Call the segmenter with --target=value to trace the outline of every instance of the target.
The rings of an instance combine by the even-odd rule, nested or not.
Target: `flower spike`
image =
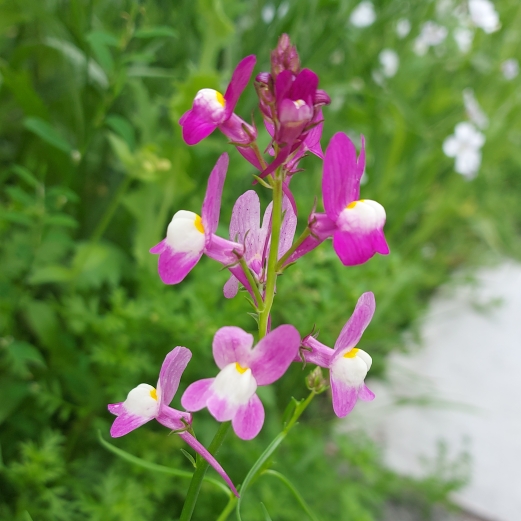
[[[202,209],[201,216],[189,211],[181,210],[174,215],[168,227],[166,238],[151,249],[150,253],[159,254],[158,270],[162,281],[166,284],[176,284],[182,281],[200,259],[203,253],[225,265],[235,264],[244,252],[244,247],[240,244],[218,237],[215,233],[218,224],[222,192],[229,160],[228,156],[225,152],[219,158],[209,177],[207,189]]]
[[[129,392],[126,401],[108,405],[108,410],[116,416],[110,431],[111,437],[121,437],[144,424],[154,419],[166,427],[174,431],[212,466],[226,482],[235,495],[238,496],[236,488],[222,467],[200,442],[187,430],[190,426],[192,421],[191,414],[173,409],[169,406],[178,388],[181,376],[192,356],[191,351],[185,347],[177,346],[166,357],[161,368],[156,388],[146,384],[140,384]]]

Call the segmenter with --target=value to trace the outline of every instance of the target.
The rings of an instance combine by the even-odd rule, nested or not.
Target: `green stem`
[[[253,141],[250,145],[254,152],[263,170],[267,169],[267,165],[259,149],[256,141]]]
[[[297,404],[291,418],[284,428],[272,441],[257,460],[251,468],[240,487],[240,499],[235,496],[230,496],[228,503],[223,510],[216,521],[225,521],[234,509],[237,508],[237,519],[241,521],[240,510],[241,503],[245,492],[254,481],[266,469],[263,469],[264,465],[289,433],[317,393],[312,390],[306,399]]]
[[[290,257],[298,248],[311,233],[309,227],[306,227],[305,229],[295,242],[291,247],[279,260],[276,266],[277,273],[282,268],[284,264]]]
[[[196,463],[196,469],[194,473],[190,484],[179,520],[180,521],[190,521],[200,491],[201,485],[209,464],[205,459],[198,455],[197,454]],[[222,444],[232,422],[222,422],[207,450],[213,455],[215,455]]]
[[[261,311],[263,302],[262,297],[258,288],[257,282],[253,276],[244,258],[245,257],[241,257],[239,262],[245,274],[254,294],[256,301],[257,310]]]
[[[273,204],[271,228],[271,238],[267,269],[267,278],[264,301],[264,307],[259,316],[259,340],[263,338],[267,333],[268,321],[274,298],[277,275],[276,269],[279,245],[282,214],[282,181],[279,176],[278,170],[273,184]]]

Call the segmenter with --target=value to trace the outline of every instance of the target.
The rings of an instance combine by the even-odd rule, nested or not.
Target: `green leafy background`
[[[219,154],[228,149],[232,159],[225,188],[219,233],[225,237],[234,200],[251,186],[253,171],[218,132],[194,148],[184,145],[177,121],[201,87],[225,88],[235,64],[246,54],[257,53],[257,72],[269,69],[269,52],[282,32],[287,32],[298,47],[303,64],[316,71],[334,102],[325,111],[324,146],[335,131],[348,132],[358,144],[365,134],[368,158],[363,196],[381,202],[387,210],[386,234],[393,254],[354,268],[343,268],[328,242],[306,257],[279,279],[273,324],[293,323],[304,336],[317,324],[322,342],[332,344],[363,291],[376,293],[377,312],[363,339],[363,348],[374,356],[373,375],[384,377],[386,354],[404,348],[404,331],[414,331],[431,294],[457,269],[461,274],[506,255],[520,257],[521,123],[519,77],[507,82],[499,67],[520,48],[521,6],[513,0],[496,3],[504,27],[491,35],[477,29],[471,51],[462,55],[451,36],[457,19],[436,9],[433,1],[376,0],[377,21],[369,28],[354,28],[347,22],[356,2],[349,0],[286,1],[267,5],[264,1],[0,0],[0,447],[0,519],[19,521],[133,521],[178,519],[188,480],[139,467],[110,453],[99,442],[98,429],[106,440],[112,419],[105,404],[123,400],[129,390],[142,381],[154,384],[163,356],[176,345],[188,346],[194,353],[173,406],[191,380],[216,374],[210,347],[216,329],[233,324],[254,332],[255,326],[243,295],[226,302],[221,293],[228,274],[206,257],[180,286],[164,287],[157,275],[157,258],[147,251],[164,236],[166,225],[176,209],[200,210],[208,175]],[[447,461],[443,453],[422,481],[399,477],[383,467],[379,448],[362,431],[339,436],[326,392],[318,397],[270,464],[287,476],[321,519],[368,521],[381,518],[386,502],[405,502],[428,520],[431,504],[442,501],[466,477],[466,460]],[[268,417],[260,436],[245,443],[230,435],[218,457],[237,484],[280,428],[283,412],[292,395],[301,399],[307,393],[301,368],[295,366],[278,384],[261,390]],[[453,171],[453,160],[442,155],[442,142],[465,117],[461,91],[470,86],[490,119],[479,177],[470,183]],[[155,464],[191,471],[180,438],[152,422],[113,444]],[[270,475],[262,476],[244,499],[243,519],[301,520],[305,516],[290,493]],[[292,184],[301,214],[300,229],[320,192],[321,161],[310,156]],[[432,18],[452,31],[443,45],[420,58],[411,50],[422,23]],[[213,484],[204,484],[194,520],[216,519],[227,499]],[[372,79],[382,48],[394,48],[401,58],[398,74],[380,85]],[[216,429],[215,423],[205,411],[196,414],[194,425],[199,438],[207,445]],[[251,85],[242,97],[236,111],[248,120],[257,103]],[[396,37],[396,21],[405,17],[412,22],[412,31],[404,40]],[[261,17],[271,7],[276,11],[270,24]]]

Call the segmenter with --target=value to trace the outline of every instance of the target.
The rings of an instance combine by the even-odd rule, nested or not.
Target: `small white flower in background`
[[[463,98],[465,109],[470,120],[480,129],[484,129],[488,126],[489,122],[488,118],[481,108],[476,98],[475,98],[473,90],[468,88],[463,91]]]
[[[428,21],[423,24],[420,34],[419,34],[414,43],[414,52],[421,56],[425,55],[430,46],[435,47],[444,41],[447,36],[448,32],[447,28],[439,25],[432,21]]]
[[[287,2],[282,2],[279,6],[278,10],[277,11],[277,17],[280,19],[284,18],[288,12],[290,7],[290,6],[289,2],[285,1]]]
[[[469,122],[461,122],[456,125],[454,134],[446,138],[443,144],[443,151],[447,157],[455,157],[455,171],[470,180],[476,177],[478,171],[481,163],[481,148],[485,142],[485,136],[480,132]]]
[[[276,12],[275,8],[273,4],[266,4],[262,9],[261,14],[262,20],[267,24],[271,23],[274,17]]]
[[[494,5],[488,0],[469,0],[469,11],[472,22],[478,27],[483,29],[487,33],[491,33],[499,30],[501,26],[498,14],[495,10]]]
[[[401,19],[397,21],[396,28],[396,32],[399,38],[402,39],[406,37],[409,33],[411,29],[411,24],[409,20],[407,19]]]
[[[349,19],[351,24],[357,27],[367,27],[373,24],[376,19],[376,14],[372,2],[368,1],[363,1],[353,10],[351,14]]]
[[[519,64],[518,60],[512,58],[505,61],[501,64],[501,70],[504,76],[507,80],[511,80],[518,76],[519,72]]]
[[[473,31],[467,28],[459,27],[454,30],[453,36],[458,46],[459,50],[463,53],[467,53],[471,48],[474,35]]]
[[[384,76],[389,77],[393,77],[396,73],[398,69],[399,65],[399,56],[394,50],[390,49],[385,49],[380,52],[379,56],[379,60],[382,67],[382,71]]]
[[[439,16],[444,16],[448,14],[452,11],[453,7],[453,0],[438,0],[436,4],[436,11]]]

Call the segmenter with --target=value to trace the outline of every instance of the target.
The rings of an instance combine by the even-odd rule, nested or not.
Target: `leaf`
[[[78,222],[72,217],[67,214],[60,213],[55,215],[46,216],[44,220],[45,224],[53,226],[62,226],[70,228],[78,228]]]
[[[267,509],[264,504],[265,503],[260,502],[260,504],[264,514],[265,521],[272,521],[272,520],[269,514]]]
[[[8,375],[0,377],[0,387],[2,390],[2,395],[9,398],[0,400],[0,425],[15,411],[21,402],[29,392],[29,388],[26,383],[15,380]]]
[[[18,177],[24,181],[29,185],[34,188],[38,188],[41,184],[35,176],[26,168],[22,166],[14,164],[11,169]]]
[[[28,279],[28,283],[33,285],[53,283],[65,283],[71,281],[73,275],[70,269],[67,268],[60,265],[51,265],[49,266],[37,267],[33,270]]]
[[[42,355],[37,348],[27,342],[15,340],[6,346],[6,353],[8,362],[10,366],[10,371],[15,375],[22,378],[26,378],[30,375],[29,366],[33,365],[41,367],[45,367],[45,362]]]
[[[192,455],[187,452],[186,450],[182,449],[179,450],[183,453],[183,454],[190,462],[195,469],[197,467],[196,462]]]
[[[68,154],[72,154],[72,148],[68,142],[56,131],[54,127],[42,119],[35,117],[24,118],[23,123],[24,127],[35,134],[47,143]]]
[[[108,126],[122,138],[123,138],[127,145],[128,145],[129,151],[134,151],[136,147],[136,141],[134,129],[130,122],[125,118],[121,116],[117,115],[108,115],[105,120],[106,125]]]
[[[114,69],[114,61],[111,53],[108,47],[111,46],[118,46],[119,44],[117,38],[109,33],[98,31],[87,34],[86,39],[90,45],[98,62],[108,73],[112,73]]]
[[[141,38],[143,39],[159,37],[178,37],[177,32],[173,29],[167,26],[155,26],[157,27],[143,28],[136,31],[133,36],[136,38]]]
[[[127,172],[131,171],[132,167],[135,166],[135,159],[134,155],[130,149],[128,143],[117,135],[113,133],[108,133],[108,138],[112,149],[118,158],[122,163],[125,167]]]

